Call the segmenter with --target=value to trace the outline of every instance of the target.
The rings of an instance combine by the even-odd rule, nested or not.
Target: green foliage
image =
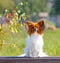
[[[15,6],[16,6],[16,8],[18,8],[20,14],[21,12],[25,12],[25,13],[32,14],[33,12],[39,13],[39,12],[50,11],[48,10],[48,6],[47,5],[48,0],[10,0],[8,1],[8,0],[2,0],[0,1],[0,10],[3,11],[4,9],[6,9],[6,8],[10,10],[12,9],[15,8]],[[17,6],[16,5],[17,5]],[[22,7],[22,8],[21,8]],[[19,9],[20,9],[20,10]]]
[[[47,11],[47,0],[32,0],[34,1],[30,0],[28,2],[30,1],[30,10],[33,10],[30,12],[42,12]]]
[[[14,0],[0,0],[0,8],[1,12],[0,10],[1,13],[5,8],[10,9],[12,9],[14,6],[15,5]]]
[[[25,6],[21,5],[26,8],[24,10],[24,11],[30,14],[34,13],[35,11],[35,13],[44,12],[46,11],[47,13],[48,9],[47,4],[48,0],[18,0],[15,2],[19,3],[17,2],[22,2],[26,5]],[[27,10],[26,11],[26,9],[27,9]]]
[[[8,10],[9,4],[8,7],[5,6],[5,7],[4,6],[2,8],[8,8],[4,10],[4,13],[2,13],[0,14],[0,18],[3,18],[3,16],[5,17],[6,20],[6,24],[1,24],[5,22],[2,22],[2,20],[0,20],[0,51],[2,52],[2,51],[5,51],[5,52],[3,52],[4,55],[6,55],[5,52],[7,52],[7,50],[9,55],[11,55],[11,54],[13,55],[12,53],[14,53],[15,50],[18,55],[20,49],[18,46],[16,46],[16,44],[9,42],[11,41],[11,38],[10,41],[9,41],[10,35],[12,31],[12,35],[13,33],[17,33],[21,31],[22,28],[21,28],[24,25],[24,21],[30,16],[25,12],[24,8],[25,9],[25,3],[23,3],[22,2],[18,4],[18,5],[16,5],[15,9],[9,10],[10,8]],[[4,0],[2,0],[3,2],[6,3]],[[21,4],[20,6],[19,4]],[[12,51],[12,53],[10,51]],[[17,53],[18,50],[18,53]],[[7,1],[7,0],[6,1]],[[2,5],[2,4],[1,4]],[[8,41],[7,40],[8,40]],[[23,45],[24,46],[24,45]],[[10,48],[10,49],[9,48]],[[17,48],[17,49],[16,48]],[[9,50],[8,49],[9,49]],[[1,54],[2,54],[2,53]]]
[[[18,3],[18,5],[16,5],[17,12],[20,14],[24,12],[28,14],[29,12],[28,2],[23,2],[25,1]]]
[[[53,11],[54,14],[60,14],[60,0],[54,0]]]
[[[4,15],[6,19],[10,19],[10,22],[8,24],[8,28],[13,32],[19,32],[21,30],[19,29],[22,25],[23,27],[24,22],[28,17],[29,19],[29,16],[27,12],[24,11],[26,10],[24,10],[27,4],[24,2],[20,2],[22,3],[17,4],[15,8],[15,9],[9,11],[8,9],[5,9],[4,14],[2,15]]]

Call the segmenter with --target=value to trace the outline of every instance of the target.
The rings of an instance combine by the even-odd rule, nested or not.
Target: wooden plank
[[[47,57],[35,58],[30,58],[18,57],[0,57],[0,63],[60,63],[60,57]]]

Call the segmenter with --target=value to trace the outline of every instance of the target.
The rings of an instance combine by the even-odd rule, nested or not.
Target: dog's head
[[[27,31],[29,34],[30,35],[31,35],[36,32],[41,35],[41,33],[42,35],[45,29],[45,25],[44,20],[40,20],[39,22],[35,23],[31,21],[27,21],[26,23],[26,27],[25,25]]]

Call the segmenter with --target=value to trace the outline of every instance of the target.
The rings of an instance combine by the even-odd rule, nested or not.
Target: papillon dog
[[[28,37],[26,43],[27,41],[25,51],[25,56],[28,57],[42,57],[49,56],[43,52],[44,41],[43,40],[43,34],[45,30],[45,25],[44,20],[40,20],[39,22],[35,23],[31,21],[27,21],[26,24],[26,29],[28,33]]]
[[[43,36],[45,29],[45,25],[44,20],[40,20],[40,21],[36,23],[31,21],[27,21],[25,26],[28,34],[28,37],[26,42],[25,55],[24,53],[25,57],[47,57],[48,55],[43,52],[44,41],[43,40]]]

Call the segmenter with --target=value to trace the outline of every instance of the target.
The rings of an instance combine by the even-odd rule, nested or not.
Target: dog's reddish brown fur
[[[45,28],[44,21],[42,20],[38,21],[40,22],[35,23],[31,21],[27,21],[26,23],[28,26],[29,30],[28,31],[29,35],[33,34],[35,31],[35,27],[37,29],[37,33],[40,34],[42,34]]]

